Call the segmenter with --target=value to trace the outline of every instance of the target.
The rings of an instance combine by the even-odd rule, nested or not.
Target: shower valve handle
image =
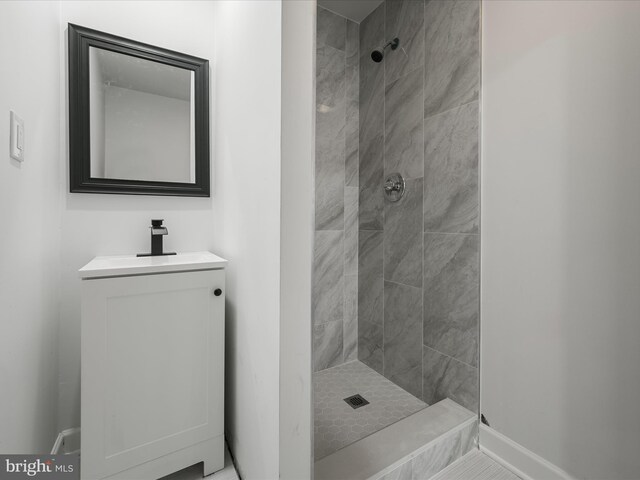
[[[387,180],[384,186],[385,191],[388,192],[400,191],[402,187],[401,183],[399,181]]]
[[[383,189],[386,199],[391,202],[396,202],[400,200],[403,196],[405,192],[406,185],[404,179],[400,173],[393,173],[393,174],[388,175],[383,185]]]

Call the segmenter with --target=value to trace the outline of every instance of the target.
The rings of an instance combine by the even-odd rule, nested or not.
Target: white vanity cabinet
[[[203,462],[205,476],[223,467],[224,441],[223,432],[225,267],[226,261],[208,252],[156,257],[97,257],[79,271],[82,280],[81,439],[81,479],[86,480],[111,479],[154,480],[196,463]]]

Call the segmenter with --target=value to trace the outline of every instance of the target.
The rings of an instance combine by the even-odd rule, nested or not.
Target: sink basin
[[[100,256],[95,258],[79,270],[79,276],[84,279],[117,276],[134,275],[186,271],[218,269],[225,268],[227,261],[209,252],[190,252],[167,256],[139,257],[134,255],[118,256]]]

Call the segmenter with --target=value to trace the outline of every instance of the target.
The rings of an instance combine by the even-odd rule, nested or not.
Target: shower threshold
[[[445,399],[384,428],[333,453],[315,462],[315,480],[331,480],[340,479],[361,480],[381,480],[389,478],[414,478],[429,479],[456,460],[477,447],[478,427],[478,416],[449,399]]]

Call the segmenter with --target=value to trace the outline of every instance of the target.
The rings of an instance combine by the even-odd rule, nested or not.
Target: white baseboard
[[[480,450],[524,480],[577,480],[561,469],[500,433],[493,429],[485,425],[481,425],[479,434],[480,440]]]

